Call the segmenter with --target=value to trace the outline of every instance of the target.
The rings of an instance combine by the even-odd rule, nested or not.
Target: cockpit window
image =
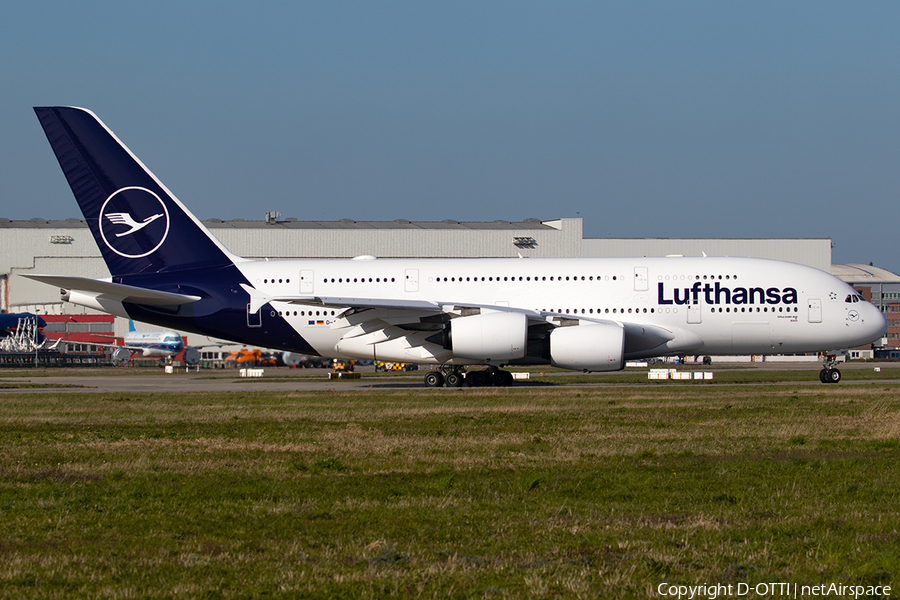
[[[845,299],[845,303],[857,303],[865,300],[858,294],[849,294]]]

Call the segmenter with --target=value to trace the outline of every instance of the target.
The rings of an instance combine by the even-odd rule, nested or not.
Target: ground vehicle
[[[353,372],[355,367],[355,361],[351,360],[341,359],[333,359],[333,366],[334,372]]]
[[[417,364],[398,362],[389,362],[377,361],[375,364],[375,368],[376,372],[381,371],[415,371],[419,369]]]

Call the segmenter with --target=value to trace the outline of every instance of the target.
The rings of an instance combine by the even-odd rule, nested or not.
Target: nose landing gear
[[[823,368],[820,372],[819,376],[821,383],[836,383],[840,382],[842,377],[841,373],[838,369],[834,368]]]
[[[841,381],[841,372],[835,367],[836,361],[836,354],[827,354],[823,359],[823,368],[819,374],[819,378],[822,383],[837,383]]]

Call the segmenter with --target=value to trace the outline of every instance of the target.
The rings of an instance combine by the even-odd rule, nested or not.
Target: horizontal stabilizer
[[[142,288],[133,286],[86,278],[57,275],[25,275],[21,276],[67,290],[74,290],[99,295],[112,300],[127,303],[147,305],[182,305],[192,303],[202,299],[198,296],[188,295]]]

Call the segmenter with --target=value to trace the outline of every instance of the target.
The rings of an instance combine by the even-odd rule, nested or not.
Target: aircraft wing
[[[498,305],[492,305],[472,303],[446,302],[440,301],[373,298],[316,296],[269,296],[245,284],[241,284],[242,288],[250,294],[250,312],[256,312],[263,305],[270,302],[283,302],[297,304],[361,309],[372,308],[399,310],[432,311],[436,313],[451,312],[455,309],[468,308],[477,308],[489,310],[525,313],[531,318],[542,318],[541,313],[525,309]]]
[[[102,296],[111,300],[135,304],[150,305],[182,305],[192,303],[202,299],[198,296],[181,294],[143,288],[93,279],[59,275],[23,274],[20,276],[68,290],[74,290]]]
[[[220,348],[226,346],[232,346],[236,345],[235,342],[221,341],[222,342],[213,343],[198,345],[190,345],[186,346],[197,350],[207,348],[213,347]]]
[[[436,302],[420,300],[379,299],[369,298],[351,298],[312,296],[271,296],[245,284],[240,285],[250,296],[250,312],[256,312],[265,304],[271,302],[283,302],[297,304],[358,308],[384,308],[424,310],[440,311],[440,305]]]

